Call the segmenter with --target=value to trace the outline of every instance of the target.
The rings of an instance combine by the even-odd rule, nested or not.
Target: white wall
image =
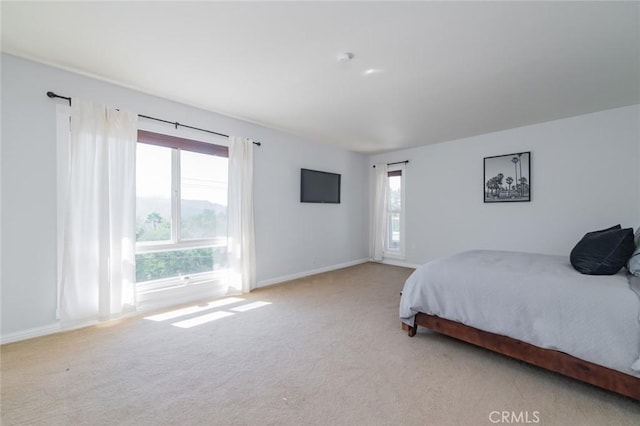
[[[334,147],[310,142],[281,132],[166,100],[62,70],[2,54],[2,174],[1,181],[2,211],[1,332],[3,336],[47,327],[55,323],[56,299],[56,104],[64,101],[53,101],[44,95],[49,90],[65,96],[75,96],[148,115],[230,134],[245,136],[262,142],[262,147],[255,150],[255,205],[258,282],[266,285],[281,279],[368,258],[368,230],[364,218],[368,217],[367,170],[367,157]],[[338,205],[300,204],[299,199],[299,171],[302,167],[342,173],[342,203]],[[187,135],[191,137],[204,136],[196,131]],[[167,132],[175,134],[171,126],[166,125]]]
[[[568,255],[572,247],[586,232],[620,223],[625,227],[640,227],[640,105],[636,105],[422,147],[372,156],[369,163],[409,160],[406,175],[406,264],[421,264],[432,259],[469,249],[513,250]],[[531,150],[532,202],[483,204],[483,185],[483,157]]]
[[[640,134],[640,118],[636,118],[636,132],[639,136]],[[640,181],[640,164],[636,162],[637,177],[639,183]],[[638,209],[640,212],[640,185],[637,189],[638,193]],[[637,149],[640,157],[640,137],[637,137]],[[640,116],[640,111],[638,111],[637,115]]]

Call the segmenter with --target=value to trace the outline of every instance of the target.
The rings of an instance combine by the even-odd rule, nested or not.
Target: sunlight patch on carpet
[[[159,314],[146,317],[143,319],[159,322],[169,320],[215,308],[243,301],[246,299],[234,297],[227,298],[215,301],[202,305],[198,305],[179,309]]]
[[[185,328],[185,329],[193,327],[214,321],[223,318],[230,316],[235,315],[234,313],[223,311],[218,311],[193,318],[170,324],[180,328]]]
[[[258,301],[241,305],[225,310],[215,310],[215,309],[246,301],[244,298],[234,297],[230,297],[211,302],[178,309],[146,317],[143,319],[159,322],[178,319],[181,317],[192,316],[194,317],[171,323],[172,326],[186,329],[208,323],[240,313],[256,309],[264,306],[271,305],[271,302]],[[195,317],[192,315],[201,313]]]

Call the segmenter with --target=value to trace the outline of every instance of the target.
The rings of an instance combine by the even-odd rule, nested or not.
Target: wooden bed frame
[[[640,401],[640,378],[585,361],[555,350],[545,349],[508,337],[484,331],[453,321],[422,313],[417,313],[413,327],[402,323],[402,329],[408,332],[409,337],[415,336],[418,326],[422,326],[437,332],[499,353],[525,362],[617,393],[631,398]]]

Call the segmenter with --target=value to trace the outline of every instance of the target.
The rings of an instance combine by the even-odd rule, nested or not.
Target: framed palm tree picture
[[[504,202],[527,202],[531,201],[531,185],[530,152],[521,152],[512,154],[489,157],[484,157],[484,173],[483,190],[485,203]]]

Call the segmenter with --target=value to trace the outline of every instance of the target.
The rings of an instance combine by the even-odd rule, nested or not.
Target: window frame
[[[387,173],[387,185],[389,185],[389,178],[392,177],[399,176],[401,180],[400,197],[400,209],[391,209],[389,198],[391,192],[389,186],[387,189],[387,200],[385,200],[385,205],[387,221],[386,225],[390,230],[391,213],[399,213],[400,217],[399,236],[399,249],[391,249],[389,246],[391,235],[387,235],[384,243],[383,256],[387,258],[400,259],[404,259],[406,243],[405,238],[405,213],[406,171],[406,167],[404,163],[400,164],[388,166]]]
[[[227,237],[200,238],[194,239],[182,239],[180,234],[181,210],[181,188],[180,151],[188,151],[220,157],[228,158],[228,147],[220,145],[164,134],[139,129],[137,143],[163,147],[171,150],[171,236],[170,240],[135,242],[135,255],[143,254],[204,248],[218,248],[227,246]],[[173,277],[169,277],[144,281],[136,281],[136,288],[142,292],[157,290],[177,285],[192,284],[214,280],[221,277],[221,271],[214,270]]]

